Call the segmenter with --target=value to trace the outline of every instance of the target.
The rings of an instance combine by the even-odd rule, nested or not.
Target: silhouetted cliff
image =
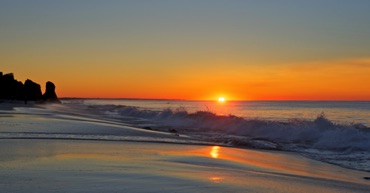
[[[41,89],[40,85],[36,83],[31,80],[27,79],[24,84],[22,82],[15,79],[13,73],[4,74],[0,71],[0,99],[11,100],[24,100],[27,104],[27,101],[48,102],[61,103],[57,96],[55,92],[55,86],[52,82],[48,81],[46,84],[46,90],[44,95],[42,95]]]
[[[24,98],[24,87],[23,83],[14,79],[14,75],[11,73],[2,75],[4,74],[1,71],[0,73],[0,98],[3,99],[19,100],[23,100]]]
[[[25,82],[24,86],[25,96],[25,100],[31,100],[35,101],[43,99],[42,98],[42,94],[40,85],[36,83],[31,80],[27,79]]]

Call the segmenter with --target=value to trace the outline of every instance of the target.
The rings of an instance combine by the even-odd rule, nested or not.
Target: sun
[[[223,97],[219,97],[218,100],[218,102],[225,102],[225,98]]]

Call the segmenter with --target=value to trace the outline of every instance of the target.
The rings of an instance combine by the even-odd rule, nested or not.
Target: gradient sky
[[[263,100],[370,100],[370,1],[366,0],[193,0],[143,0],[121,1],[69,0],[59,1],[48,0],[38,1],[0,0],[0,71],[6,73],[13,72],[18,80],[23,81],[29,78],[42,85],[49,80],[55,82],[59,97],[169,98],[182,99],[214,99],[221,95],[228,99]]]

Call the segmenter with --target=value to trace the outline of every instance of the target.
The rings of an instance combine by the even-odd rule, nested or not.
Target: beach
[[[306,158],[291,152],[244,149],[203,142],[185,135],[141,129],[105,119],[91,113],[87,115],[79,111],[65,110],[62,114],[63,105],[40,106],[26,106],[18,105],[13,109],[9,109],[9,105],[1,104],[0,117],[0,182],[1,192],[337,192],[367,192],[370,188],[370,181],[365,178],[370,176],[368,172],[352,170]]]
[[[266,0],[262,1],[241,0],[131,1],[126,0],[90,1],[63,0],[59,1],[1,1],[0,8],[0,193],[92,192],[159,193],[370,193],[370,37],[370,1],[361,0],[341,1]]]

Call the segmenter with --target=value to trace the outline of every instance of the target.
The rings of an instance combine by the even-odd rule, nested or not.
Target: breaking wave
[[[367,150],[370,146],[370,129],[363,124],[355,123],[335,123],[326,118],[324,113],[319,114],[316,119],[312,120],[301,119],[297,118],[286,121],[276,121],[257,119],[255,118],[251,119],[239,117],[231,115],[217,115],[214,113],[206,111],[198,111],[194,113],[188,113],[185,108],[171,109],[165,109],[161,111],[146,110],[131,106],[110,105],[94,106],[89,106],[89,108],[98,110],[117,118],[134,117],[142,120],[132,123],[146,128],[150,127],[154,129],[170,129],[173,131],[191,133],[195,134],[200,133],[210,140],[222,141],[224,136],[225,143],[229,143],[237,145],[243,145],[243,139],[246,145],[251,140],[262,140],[272,142],[281,145],[286,144],[280,148],[288,148],[293,144],[296,146],[309,146],[316,149],[335,150]]]

